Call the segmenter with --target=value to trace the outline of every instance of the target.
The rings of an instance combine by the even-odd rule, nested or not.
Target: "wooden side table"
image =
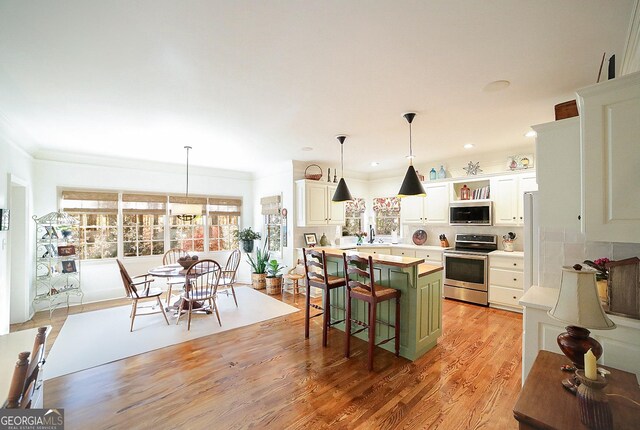
[[[538,354],[530,372],[521,391],[513,412],[521,430],[528,429],[589,430],[580,421],[577,398],[562,387],[561,381],[573,374],[561,371],[561,365],[569,364],[569,360],[563,355],[541,350]],[[619,394],[640,403],[640,390],[636,376],[630,373],[600,365],[612,373],[606,377],[608,384],[604,389],[607,394]],[[609,396],[609,403],[612,409],[614,429],[637,429],[640,422],[640,407],[625,399],[617,396]]]

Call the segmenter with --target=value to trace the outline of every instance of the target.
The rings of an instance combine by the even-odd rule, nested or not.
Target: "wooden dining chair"
[[[303,248],[303,253],[306,282],[305,326],[305,338],[309,338],[309,331],[310,319],[317,317],[322,315],[323,319],[322,323],[323,331],[322,343],[325,348],[328,342],[328,329],[332,326],[343,322],[344,320],[331,320],[331,310],[330,291],[337,288],[345,286],[346,283],[345,278],[329,275],[327,270],[326,257],[325,251],[319,251]],[[310,298],[312,286],[323,290],[323,305],[319,306],[311,303]],[[312,308],[322,311],[314,315],[310,315],[310,308]]]
[[[184,292],[182,294],[178,312],[177,325],[183,310],[186,310],[188,314],[188,329],[189,331],[194,307],[199,306],[204,306],[204,302],[208,302],[209,307],[208,310],[215,313],[220,326],[221,326],[221,321],[216,302],[216,295],[222,271],[220,265],[213,260],[206,259],[197,261],[187,271],[185,277],[186,279]]]
[[[30,406],[30,398],[28,402],[23,402],[23,394],[25,390],[25,383],[29,366],[29,360],[30,352],[20,352],[18,355],[18,359],[15,365],[6,402],[5,403],[4,408],[20,408]]]
[[[178,259],[189,254],[185,250],[178,248],[173,248],[166,252],[163,257],[163,265],[165,266],[177,263]],[[178,285],[183,288],[185,280],[184,277],[175,277],[170,279],[166,280],[167,288],[166,302],[169,306],[171,297],[172,290],[174,285]]]
[[[239,266],[241,255],[240,249],[237,249],[232,252],[227,260],[224,270],[222,272],[220,282],[220,287],[224,288],[222,291],[229,295],[229,289],[231,290],[236,306],[238,305],[234,288],[233,284],[235,283],[237,270]]]
[[[355,334],[368,329],[368,369],[373,371],[373,357],[375,346],[384,344],[395,339],[395,354],[399,357],[400,345],[400,300],[401,292],[395,289],[376,284],[374,277],[373,260],[371,256],[364,258],[354,255],[348,256],[343,253],[343,258],[347,289],[345,332],[345,357],[349,358],[350,354],[351,326],[352,322],[362,327],[358,330],[352,333]],[[392,299],[396,300],[394,325],[377,320],[377,304]],[[351,318],[351,299],[364,300],[368,305],[368,322],[359,321]],[[386,339],[376,344],[376,324],[382,324],[394,328],[394,336]],[[364,280],[359,282],[358,277]]]
[[[154,299],[158,302],[160,310],[155,312],[147,312],[139,314],[142,315],[150,315],[158,313],[162,313],[168,325],[169,325],[168,319],[166,315],[165,310],[160,298],[163,292],[158,288],[150,288],[150,284],[154,281],[148,274],[137,276],[133,279],[144,278],[144,280],[137,282],[133,282],[126,269],[120,260],[116,259],[127,296],[132,302],[132,307],[130,315],[131,322],[130,329],[132,333],[135,318],[138,314],[138,303],[145,300]],[[138,286],[143,286],[142,291],[138,291]]]

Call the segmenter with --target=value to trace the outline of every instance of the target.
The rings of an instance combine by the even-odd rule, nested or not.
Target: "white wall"
[[[284,247],[281,255],[274,254],[271,256],[280,261],[281,265],[287,266],[286,271],[292,267],[294,255],[293,242],[294,233],[293,228],[295,221],[294,197],[293,166],[291,161],[275,165],[270,165],[268,169],[256,175],[253,185],[253,198],[254,214],[252,226],[254,230],[260,232],[262,239],[256,242],[256,247],[263,246],[265,235],[260,202],[261,198],[276,195],[280,195],[282,199],[281,207],[287,210],[287,247]]]
[[[12,141],[11,132],[6,122],[0,115],[0,208],[11,210],[10,193],[10,177],[23,181],[27,186],[27,204],[31,207],[30,181],[31,177],[31,157]],[[11,243],[19,241],[27,243],[26,249],[27,255],[31,255],[32,245],[31,237],[17,237],[11,235],[11,230],[7,231],[0,231],[0,335],[8,333],[9,329],[11,297],[20,298],[24,301],[29,301],[29,292],[26,286],[10,285],[11,276],[10,269],[11,265],[10,258],[19,258],[11,253]],[[24,271],[30,266],[32,260],[22,256],[24,260]],[[30,213],[27,213],[25,222],[30,223]],[[12,265],[19,266],[21,262]]]
[[[116,191],[160,192],[180,195],[185,192],[186,175],[184,166],[158,163],[118,160],[99,160],[85,158],[68,161],[34,159],[33,192],[35,197],[34,212],[39,216],[58,210],[58,202],[61,189],[71,188],[102,189]],[[247,173],[194,167],[190,167],[189,178],[189,193],[195,195],[232,196],[242,197],[243,201],[242,226],[249,225],[253,217],[253,195],[251,175]],[[123,287],[115,261],[97,261],[81,262],[81,280],[86,302],[122,297],[124,293]],[[162,256],[126,258],[123,261],[131,275],[145,274],[148,269],[161,264]],[[212,253],[206,252],[199,255],[214,258],[223,264],[226,260],[228,252]],[[246,265],[242,264],[239,273],[239,281],[246,282],[250,279]]]

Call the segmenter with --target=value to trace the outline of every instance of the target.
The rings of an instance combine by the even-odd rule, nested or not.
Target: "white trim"
[[[640,71],[640,0],[636,0],[632,13],[632,17],[630,23],[628,37],[626,42],[620,70],[620,76]]]

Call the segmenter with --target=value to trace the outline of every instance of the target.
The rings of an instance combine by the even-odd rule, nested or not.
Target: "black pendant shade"
[[[343,146],[346,136],[342,135],[336,137],[341,145],[341,168],[342,166],[341,178],[336,189],[332,199],[333,202],[338,202],[353,201],[353,198],[350,192],[344,179],[343,166]]]
[[[398,193],[398,197],[417,196],[426,196],[426,193],[418,177],[415,169],[412,163],[413,156],[412,149],[412,141],[411,124],[416,114],[414,113],[407,113],[403,115],[409,124],[410,134],[410,156],[409,154],[410,164],[406,173],[400,189]]]
[[[399,192],[398,193],[398,197],[417,196],[426,196],[426,193],[418,177],[415,169],[413,165],[410,165],[407,171]]]

